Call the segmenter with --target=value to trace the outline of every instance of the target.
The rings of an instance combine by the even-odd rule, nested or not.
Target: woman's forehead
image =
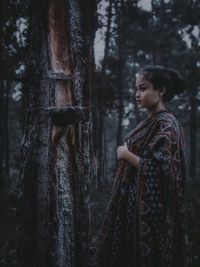
[[[136,79],[136,84],[138,85],[145,84],[149,84],[150,82],[144,74],[139,74]]]

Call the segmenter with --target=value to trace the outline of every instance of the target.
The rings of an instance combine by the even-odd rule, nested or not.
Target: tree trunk
[[[140,121],[140,117],[139,110],[136,99],[136,83],[135,85],[136,81],[136,77],[137,79],[136,74],[136,66],[134,62],[134,77],[135,76],[133,85],[134,91],[133,89],[134,94],[133,97],[134,109],[134,113],[135,117],[136,125],[138,125]],[[133,60],[134,61],[134,57]]]
[[[5,123],[4,124],[5,117],[4,113],[5,115],[4,95],[4,82],[2,78],[1,76],[0,85],[0,122],[1,120],[0,127],[0,167],[0,202],[1,200],[0,207],[0,217],[3,217],[4,215],[4,204],[3,206],[5,195],[5,172],[4,161],[5,157],[4,148],[5,133],[4,129]]]
[[[134,113],[135,117],[136,125],[138,125],[140,121],[140,118],[139,111],[136,99],[135,95],[133,100],[134,104]],[[135,85],[134,86],[135,88]]]
[[[10,161],[9,144],[9,97],[10,87],[10,83],[9,81],[5,81],[5,116],[4,120],[5,138],[5,167],[6,175],[7,179],[9,179],[10,171]]]
[[[102,158],[103,152],[103,138],[104,120],[104,107],[102,107],[102,103],[99,103],[98,101],[97,108],[98,106],[97,111],[98,115],[97,116],[97,125],[98,123],[97,138],[98,140],[96,141],[97,147],[96,145],[97,151],[97,185],[96,187],[98,188],[103,185],[102,171],[103,169],[103,156]]]
[[[103,183],[103,176],[102,178],[103,173],[102,173],[104,161],[102,157],[104,154],[103,138],[104,124],[104,119],[105,109],[102,104],[101,100],[101,96],[98,95],[102,93],[100,92],[95,92],[93,103],[93,104],[97,106],[95,108],[96,112],[93,113],[93,121],[96,121],[97,126],[95,135],[96,143],[95,148],[96,146],[97,160],[97,180],[96,187],[100,187]],[[102,62],[101,74],[103,79],[102,85],[102,89],[105,90],[106,84],[105,79],[106,81],[106,72],[107,62],[109,50],[109,45],[111,34],[111,26],[112,12],[113,0],[109,0],[107,27],[107,28],[105,36],[105,41],[104,56]]]
[[[197,104],[196,98],[197,90],[195,85],[193,83],[191,89],[190,104],[191,108],[190,115],[190,165],[189,170],[190,178],[195,181],[196,179],[196,134],[197,124],[196,120]]]
[[[24,142],[22,147],[23,155],[23,161],[21,171],[20,224],[20,244],[22,260],[19,266],[57,266],[61,267],[72,266],[87,266],[89,250],[89,221],[88,198],[88,183],[90,176],[89,151],[90,129],[91,125],[90,121],[90,99],[91,83],[94,70],[93,48],[94,30],[95,21],[94,17],[96,5],[94,0],[89,1],[84,6],[77,0],[50,0],[52,1],[33,2],[31,7],[30,34],[31,44],[29,48],[30,53],[29,57],[31,61],[30,72],[28,102],[28,110],[25,128]]]
[[[118,7],[118,52],[119,63],[118,64],[118,119],[117,138],[117,146],[120,145],[122,145],[122,125],[124,108],[123,105],[123,78],[124,58],[124,48],[125,50],[124,42],[125,44],[124,32],[122,16],[123,8],[123,1],[120,1],[120,8]]]
[[[109,50],[109,46],[111,35],[111,24],[112,14],[113,0],[109,0],[108,14],[107,29],[105,39],[105,40],[104,57],[102,63],[102,68],[101,70],[102,76],[105,76],[105,74],[107,63],[108,56]]]
[[[104,184],[108,184],[108,172],[107,157],[107,149],[108,151],[107,146],[107,131],[106,127],[104,127],[103,138],[103,153],[104,151],[103,156],[103,176]]]
[[[0,50],[0,59],[1,57],[0,64],[0,123],[0,172],[0,216],[3,217],[4,215],[4,207],[3,202],[4,204],[5,184],[5,176],[4,165],[5,155],[4,151],[5,131],[5,127],[4,129],[5,123],[4,124],[5,118],[5,103],[4,90],[5,92],[4,84],[5,76],[4,78],[2,74],[3,66],[3,53],[4,55],[3,46],[3,36],[4,16],[4,2],[1,0],[0,1]]]

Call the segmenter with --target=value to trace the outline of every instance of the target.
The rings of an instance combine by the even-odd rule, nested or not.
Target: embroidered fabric
[[[121,163],[118,168],[114,185],[112,191],[110,200],[100,232],[98,240],[95,254],[90,264],[91,266],[108,267],[186,267],[188,263],[187,258],[187,237],[185,231],[184,198],[184,190],[187,177],[186,169],[185,148],[185,144],[183,130],[180,124],[173,114],[166,110],[162,110],[153,114],[153,115],[138,125],[125,139],[129,150],[140,157],[140,161],[138,169],[126,163]]]

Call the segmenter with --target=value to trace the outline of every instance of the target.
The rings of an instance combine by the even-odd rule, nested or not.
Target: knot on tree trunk
[[[56,107],[51,107],[47,108],[48,114],[48,115],[54,124],[58,126],[66,128],[70,125],[72,125],[78,122],[83,120],[87,120],[88,117],[89,109],[85,107],[71,106],[67,107],[60,108]]]

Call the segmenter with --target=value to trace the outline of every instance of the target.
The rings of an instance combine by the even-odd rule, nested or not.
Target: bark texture
[[[20,178],[20,207],[19,211],[20,223],[20,232],[21,266],[57,266],[61,267],[72,266],[87,266],[89,251],[88,247],[89,237],[88,183],[90,175],[89,152],[90,128],[90,95],[92,78],[94,71],[93,46],[96,4],[93,0],[87,2],[84,7],[79,0],[67,1],[61,0],[41,1],[32,2],[31,7],[29,60],[30,66],[29,92],[27,96],[28,108],[23,145],[22,149],[23,161]]]
[[[118,45],[118,61],[119,59],[118,68],[118,88],[117,86],[118,94],[118,118],[117,137],[117,146],[122,144],[122,126],[124,111],[124,105],[123,100],[124,94],[123,83],[124,85],[123,76],[123,71],[125,64],[125,45],[124,22],[122,16],[124,9],[124,5],[123,1],[120,1],[119,3],[119,7],[117,7],[118,17],[118,41],[117,39]]]
[[[193,81],[190,95],[190,103],[191,107],[190,116],[190,167],[189,171],[190,177],[192,180],[196,180],[196,161],[197,155],[196,146],[196,140],[197,122],[197,100],[196,102],[197,88]]]

